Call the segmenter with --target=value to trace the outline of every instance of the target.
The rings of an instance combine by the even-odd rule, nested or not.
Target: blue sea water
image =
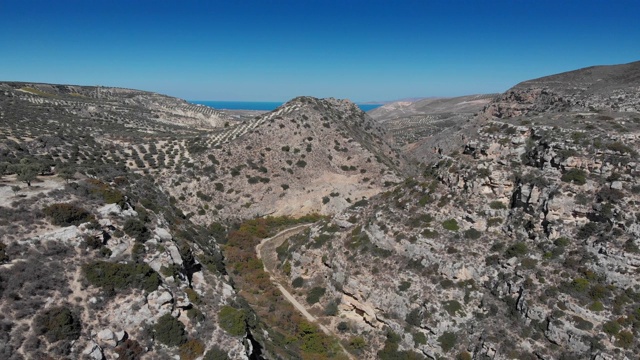
[[[256,102],[234,101],[190,101],[191,103],[204,105],[212,107],[216,109],[227,110],[255,110],[270,111],[275,109],[283,104],[283,102]],[[382,105],[380,104],[357,104],[363,111],[367,111],[372,110]]]

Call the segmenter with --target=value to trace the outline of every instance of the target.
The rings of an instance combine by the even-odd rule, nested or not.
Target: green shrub
[[[526,258],[522,260],[521,263],[522,268],[531,270],[536,268],[538,261],[535,259],[530,258]]]
[[[306,298],[307,303],[311,304],[311,305],[316,303],[320,301],[320,300],[324,295],[326,291],[326,289],[322,287],[313,287],[309,292]]]
[[[572,281],[571,286],[571,288],[577,292],[581,293],[586,291],[589,285],[589,281],[587,279],[583,278],[576,278]]]
[[[422,311],[420,307],[416,307],[405,316],[405,322],[410,325],[417,327],[418,327],[422,324],[423,316]]]
[[[329,302],[328,302],[324,310],[324,315],[327,316],[336,316],[338,313],[338,306],[340,303],[340,298],[337,298],[333,300]]]
[[[86,209],[76,205],[68,203],[56,203],[58,204],[53,204],[44,208],[43,212],[50,218],[51,222],[55,225],[66,227],[66,226],[79,225],[84,222],[88,222],[94,219],[93,215],[89,213]]]
[[[350,338],[349,343],[349,348],[353,349],[354,351],[358,352],[366,347],[366,342],[363,337],[358,336]]]
[[[151,237],[151,233],[148,229],[143,222],[136,218],[130,218],[125,221],[123,228],[123,231],[127,234],[135,239],[140,242],[145,242]]]
[[[196,196],[200,199],[206,202],[210,202],[214,199],[209,195],[204,193],[199,190],[196,192]]]
[[[430,239],[436,238],[439,236],[438,232],[434,230],[426,228],[421,233],[423,237],[428,238],[432,238]]]
[[[197,323],[202,323],[206,318],[204,314],[199,309],[195,307],[191,307],[191,308],[187,310],[187,317],[191,320]]]
[[[592,222],[588,222],[580,228],[578,230],[577,237],[580,239],[587,239],[593,235],[597,234],[600,230],[600,227],[598,223]]]
[[[407,290],[411,287],[411,282],[409,281],[402,281],[398,287],[398,290],[401,292],[403,292]]]
[[[593,323],[582,318],[578,316],[573,316],[573,319],[576,324],[576,328],[583,330],[590,331],[593,327]]]
[[[464,232],[464,236],[466,239],[470,239],[474,240],[480,238],[480,237],[482,234],[482,233],[474,228],[470,228]]]
[[[608,334],[611,335],[616,335],[620,330],[620,324],[616,321],[612,320],[607,322],[603,325],[603,331]]]
[[[368,200],[364,199],[357,201],[351,206],[351,208],[364,207],[368,205]]]
[[[457,342],[457,336],[455,333],[449,332],[445,332],[437,339],[442,349],[445,353],[454,348]]]
[[[529,252],[527,245],[523,242],[516,242],[506,250],[505,254],[507,258],[516,257],[520,257],[525,255]]]
[[[215,345],[210,349],[208,350],[203,358],[203,360],[230,360],[228,353],[224,350]]]
[[[561,181],[566,182],[573,183],[577,185],[584,185],[586,182],[586,172],[580,169],[574,168],[568,171],[561,176]]]
[[[310,247],[315,249],[320,248],[330,240],[332,239],[332,236],[327,234],[321,234],[319,235],[313,239],[313,242],[309,244]]]
[[[246,334],[246,316],[244,310],[238,310],[230,306],[223,306],[218,314],[218,320],[220,327],[226,331],[230,334],[234,336],[242,336]]]
[[[304,283],[304,279],[301,277],[296,277],[292,282],[292,287],[297,288],[298,288],[302,287]]]
[[[605,286],[601,284],[597,284],[593,286],[592,286],[589,291],[589,296],[594,300],[600,300],[606,298],[609,294],[610,290]]]
[[[145,290],[149,292],[156,290],[161,281],[158,274],[150,267],[145,263],[136,263],[132,264],[124,263],[113,263],[105,261],[94,261],[83,266],[84,275],[90,283],[95,286],[107,289],[118,289],[137,288]]]
[[[599,301],[594,301],[589,308],[589,310],[597,312],[603,311],[604,309],[604,305]]]
[[[503,219],[499,217],[494,217],[496,218],[491,218],[487,220],[487,226],[490,227],[496,226],[502,224],[503,220]]]
[[[9,259],[9,258],[6,253],[6,246],[4,243],[0,242],[0,264],[7,262]]]
[[[443,302],[443,306],[445,310],[449,313],[450,316],[455,316],[457,312],[461,310],[462,308],[461,304],[458,301],[454,300],[449,300],[451,301],[447,301]]]
[[[613,142],[606,145],[607,149],[624,154],[630,153],[634,152],[632,148],[620,142]]]
[[[492,201],[489,205],[491,209],[497,210],[506,209],[506,206],[500,201]]]
[[[74,340],[80,338],[81,328],[81,323],[79,317],[66,307],[54,307],[43,312],[34,319],[34,330],[39,335],[44,335],[47,340],[51,343],[62,340]]]
[[[634,341],[633,342],[634,337],[633,333],[630,331],[625,330],[618,333],[616,336],[617,341],[615,343],[616,346],[625,348],[629,348],[633,345]]]
[[[298,326],[298,330],[296,336],[300,342],[300,349],[304,352],[309,353],[326,355],[330,349],[331,345],[332,339],[324,334],[316,325],[309,323],[305,321],[301,321]]]
[[[554,245],[561,247],[565,247],[569,245],[570,244],[570,240],[565,237],[559,237],[561,238],[557,238],[554,242]]]
[[[146,247],[143,244],[139,243],[134,243],[131,250],[131,260],[134,262],[138,263],[142,263],[145,256],[146,251]]]
[[[142,347],[137,341],[131,339],[127,339],[116,347],[115,351],[118,355],[118,360],[140,360],[145,351]]]
[[[187,341],[187,338],[184,325],[168,313],[158,319],[157,323],[153,326],[153,330],[155,339],[167,346],[171,347],[183,344]]]
[[[179,349],[180,360],[194,360],[199,357],[204,353],[205,347],[201,341],[196,339],[192,339],[182,344]]]
[[[99,195],[108,204],[117,204],[122,208],[125,204],[125,196],[118,190],[111,187],[107,184],[99,180],[95,179],[90,179],[86,181],[89,186],[89,189],[91,193]]]
[[[307,163],[303,160],[300,160],[296,162],[296,166],[303,168],[306,167]]]
[[[194,304],[199,304],[202,302],[201,301],[200,297],[196,291],[190,288],[186,288],[185,291],[186,294],[190,302]]]
[[[459,227],[457,221],[454,219],[448,219],[450,220],[445,220],[442,224],[442,225],[446,230],[453,231],[458,231],[459,229]]]
[[[427,339],[423,332],[417,332],[412,334],[415,346],[427,344]]]

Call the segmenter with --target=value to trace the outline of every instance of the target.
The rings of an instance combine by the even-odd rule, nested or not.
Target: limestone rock
[[[161,288],[147,295],[147,302],[149,306],[150,310],[159,312],[163,308],[168,308],[170,309],[173,302],[173,297],[170,291],[165,290]]]
[[[102,350],[102,349],[98,344],[93,341],[90,341],[83,351],[82,354],[87,356],[91,359],[96,360],[102,360],[104,357]]]
[[[99,332],[98,332],[96,336],[99,342],[110,346],[116,346],[117,339],[116,341],[115,334],[109,329],[104,329]]]
[[[157,228],[155,231],[159,239],[164,242],[172,240],[172,236],[166,229],[162,228]]]

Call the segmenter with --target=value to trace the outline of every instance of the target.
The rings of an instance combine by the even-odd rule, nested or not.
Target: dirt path
[[[326,327],[319,322],[318,319],[308,312],[306,308],[283,286],[278,282],[278,278],[276,270],[277,258],[276,248],[280,246],[286,240],[290,237],[299,234],[311,226],[310,224],[306,224],[293,227],[282,231],[272,237],[264,239],[256,247],[256,254],[259,259],[263,260],[264,269],[270,276],[271,281],[275,284],[287,300],[309,321],[315,323],[325,334],[340,338]],[[355,360],[352,356],[339,341],[340,346],[349,359]]]

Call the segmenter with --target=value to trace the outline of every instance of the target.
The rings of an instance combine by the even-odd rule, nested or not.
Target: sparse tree
[[[20,186],[16,185],[15,185],[11,187],[12,192],[13,190],[14,195],[18,196],[17,195],[17,193],[21,190]]]
[[[5,162],[1,162],[3,163],[0,163],[0,179],[6,173],[9,167],[9,164]]]
[[[74,167],[70,165],[65,165],[67,166],[62,166],[57,170],[58,176],[65,180],[66,183],[69,183],[69,181],[74,179],[74,176],[76,171],[75,167]]]
[[[31,182],[35,180],[37,176],[38,172],[38,168],[32,164],[26,163],[22,163],[16,167],[16,172],[18,181],[25,182],[29,188],[31,186]]]

